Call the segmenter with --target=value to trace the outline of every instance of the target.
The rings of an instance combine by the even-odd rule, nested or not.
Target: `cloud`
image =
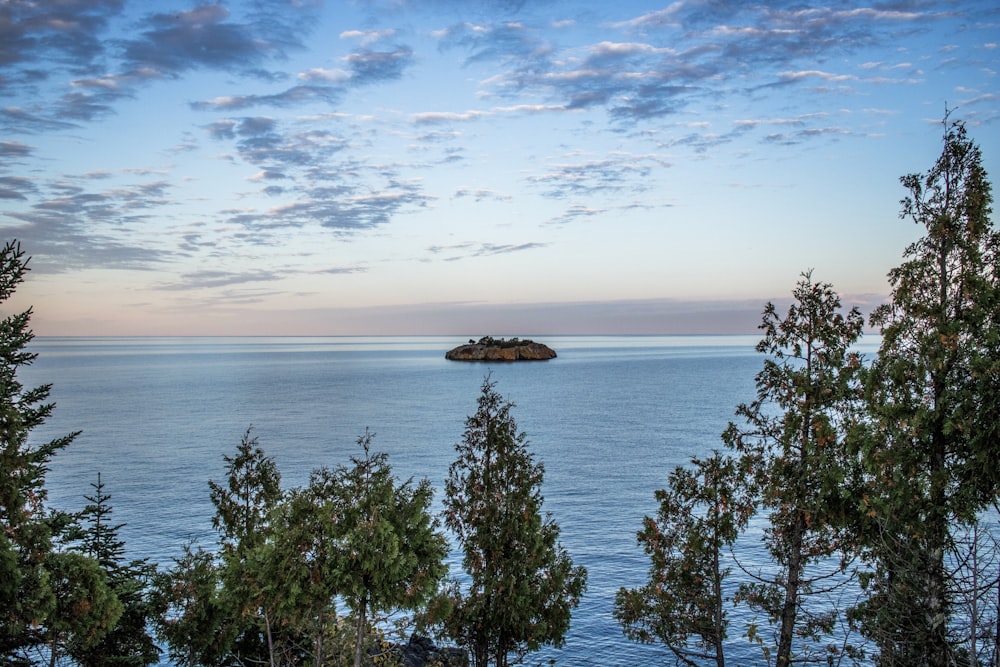
[[[110,20],[123,10],[124,0],[67,0],[56,3],[45,2],[41,3],[16,0],[0,4],[0,68],[16,68],[24,63],[34,66],[43,61],[52,61],[70,64],[78,71],[84,70],[104,52],[104,46],[100,38]],[[0,78],[0,89],[4,82]]]
[[[128,172],[113,180],[101,172],[89,172],[79,176],[37,180],[20,177],[0,177],[0,198],[11,203],[2,210],[5,233],[22,241],[34,257],[34,265],[40,272],[59,273],[87,268],[147,269],[159,265],[176,250],[163,251],[135,240],[151,217],[173,205],[169,197],[173,186],[163,179],[127,182]]]
[[[129,27],[129,36],[121,40],[116,33],[109,37],[114,21],[125,18],[123,0],[64,0],[60,2],[33,2],[14,0],[0,4],[0,93],[30,97],[37,100],[33,108],[5,114],[4,128],[20,132],[41,132],[73,126],[60,121],[86,122],[113,114],[119,101],[137,96],[139,88],[153,81],[177,77],[194,69],[225,71],[271,81],[277,76],[262,66],[282,59],[291,51],[300,48],[315,15],[315,1],[284,0],[243,4],[245,16],[235,20],[224,4],[208,2],[182,12],[145,14]],[[322,92],[293,90],[245,103],[290,104],[312,96],[326,99]]]
[[[384,29],[380,30],[351,30],[343,31],[340,35],[341,39],[354,39],[360,41],[362,46],[369,46],[378,42],[386,40],[395,36],[398,31],[394,29]]]
[[[751,74],[769,85],[791,85],[813,79],[845,86],[915,83],[917,78],[862,78],[851,72],[831,73],[814,66],[836,54],[839,58],[863,48],[893,44],[900,36],[945,16],[928,11],[897,9],[802,7],[798,5],[676,2],[663,9],[611,24],[610,29],[622,32],[622,39],[605,39],[573,49],[556,51],[528,38],[534,33],[525,23],[460,24],[438,34],[443,48],[466,47],[475,59],[488,59],[511,66],[484,81],[485,93],[505,97],[538,96],[552,107],[575,110],[603,109],[620,124],[630,125],[683,112],[693,103],[728,95],[755,92],[741,82]]]
[[[467,22],[453,25],[435,34],[438,39],[440,48],[444,49],[461,48],[469,53],[465,61],[466,65],[482,62],[497,61],[526,63],[546,58],[552,51],[551,45],[539,36],[538,32],[518,21],[504,21],[500,22],[478,24]]]
[[[9,132],[28,133],[32,134],[65,130],[79,127],[76,123],[68,122],[51,118],[23,108],[14,106],[8,106],[0,110],[0,127]]]
[[[615,193],[627,190],[634,192],[646,189],[644,182],[655,168],[666,166],[662,159],[654,155],[638,155],[627,153],[613,153],[602,159],[558,163],[551,165],[546,173],[528,176],[526,180],[532,184],[542,187],[544,196],[557,199],[585,194],[608,193]]]
[[[31,180],[23,177],[9,177],[0,177],[0,199],[15,200],[27,200],[27,195],[37,191]]]
[[[485,111],[470,110],[465,112],[419,112],[411,116],[412,122],[417,125],[431,125],[478,120],[493,115],[489,112]]]
[[[224,96],[208,100],[192,102],[191,107],[196,110],[229,111],[242,110],[258,106],[287,107],[302,105],[317,102],[322,102],[328,104],[335,104],[340,100],[344,93],[342,88],[334,86],[312,85],[303,84],[290,87],[280,92],[269,94],[255,94]]]
[[[588,218],[598,216],[606,212],[606,209],[602,209],[594,208],[582,205],[574,205],[569,208],[560,216],[550,219],[547,224],[555,224],[559,225],[572,223],[582,218]]]
[[[465,242],[460,244],[442,245],[436,245],[426,248],[432,255],[444,255],[444,261],[456,261],[472,257],[478,257],[502,255],[547,247],[549,243],[529,242],[517,244],[502,244]]]
[[[829,136],[838,137],[850,136],[854,133],[850,130],[845,128],[831,127],[824,127],[820,128],[812,128],[804,129],[791,133],[775,133],[767,135],[763,140],[766,143],[773,144],[777,144],[789,146],[799,144],[805,141],[819,137],[825,137]]]
[[[412,48],[404,46],[400,46],[391,51],[377,51],[364,49],[353,52],[344,58],[351,75],[351,82],[356,85],[367,85],[373,83],[399,79],[407,67],[413,63],[414,58]]]
[[[220,270],[203,270],[181,274],[176,281],[159,284],[157,288],[162,290],[175,291],[186,291],[196,289],[211,289],[249,283],[278,281],[281,277],[270,271],[259,270],[240,272],[235,272]]]
[[[489,189],[479,188],[460,188],[453,193],[453,198],[458,199],[468,197],[477,202],[488,200],[499,201],[513,201],[513,196],[497,192]]]
[[[396,215],[412,208],[425,207],[433,198],[421,193],[416,186],[390,182],[384,191],[373,194],[358,194],[358,188],[345,184],[339,187],[323,186],[299,190],[300,196],[294,201],[282,204],[265,211],[233,211],[227,221],[254,230],[264,230],[291,227],[299,227],[316,224],[335,233],[349,234],[371,229],[386,224]]]
[[[147,29],[136,39],[126,41],[123,54],[126,62],[137,67],[147,67],[168,73],[179,73],[190,69],[201,68],[246,71],[270,58],[283,56],[288,49],[301,46],[288,30],[282,30],[281,12],[295,13],[294,7],[290,4],[268,16],[266,21],[244,22],[231,21],[228,8],[220,4],[203,4],[188,11],[154,14],[146,18]]]
[[[12,160],[18,158],[28,157],[33,152],[31,147],[20,142],[14,141],[0,141],[0,157],[4,160]]]
[[[350,80],[351,74],[349,71],[342,69],[332,69],[314,68],[296,75],[301,79],[312,82],[317,81],[328,83],[342,84],[346,83]]]

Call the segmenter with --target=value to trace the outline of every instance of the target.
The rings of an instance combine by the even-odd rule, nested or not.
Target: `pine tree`
[[[110,588],[122,606],[122,615],[108,633],[93,645],[77,642],[70,646],[70,654],[80,666],[117,665],[140,667],[157,663],[160,652],[147,630],[153,614],[148,601],[149,590],[156,568],[145,559],[127,561],[125,557],[125,542],[118,536],[125,524],[112,522],[111,494],[105,493],[105,486],[98,472],[97,482],[93,484],[94,494],[85,498],[90,502],[81,513],[82,526],[79,530],[77,550],[94,559],[104,572]]]
[[[586,569],[576,565],[558,542],[559,528],[549,515],[542,516],[543,498],[540,491],[544,469],[528,451],[525,433],[519,433],[511,411],[514,405],[500,396],[489,376],[483,382],[477,413],[467,418],[463,442],[455,446],[459,456],[450,467],[446,484],[445,523],[457,536],[464,553],[463,566],[471,581],[464,591],[457,584],[452,588],[453,610],[444,625],[453,639],[469,648],[476,667],[504,667],[546,644],[561,646],[569,626],[572,609],[577,606],[586,586]]]
[[[328,468],[313,470],[308,487],[289,490],[271,518],[271,537],[261,549],[258,564],[271,607],[291,645],[280,647],[278,653],[289,663],[290,653],[311,654],[311,663],[319,667],[341,656],[351,655],[353,645],[337,615],[336,604],[340,581],[336,555],[337,514],[330,501],[334,475]]]

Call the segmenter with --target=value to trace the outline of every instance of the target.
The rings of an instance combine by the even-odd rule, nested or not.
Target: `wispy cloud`
[[[662,159],[654,155],[638,155],[627,153],[614,153],[599,159],[590,159],[561,162],[550,165],[545,173],[529,176],[525,179],[531,184],[541,187],[544,195],[553,198],[560,198],[589,194],[628,191],[639,192],[649,187],[644,181],[655,169],[667,166]]]
[[[546,247],[548,243],[528,242],[517,244],[501,244],[484,242],[465,242],[460,244],[429,246],[427,251],[436,256],[440,256],[446,261],[456,261],[473,257],[479,257],[503,255],[538,249]]]

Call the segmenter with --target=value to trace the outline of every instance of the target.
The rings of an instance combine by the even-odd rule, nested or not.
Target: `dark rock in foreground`
[[[447,352],[445,356],[448,360],[469,361],[500,361],[504,362],[548,360],[557,357],[556,352],[544,344],[534,342],[530,340],[509,339],[495,339],[491,337],[485,337],[476,342],[471,341],[467,344],[459,346]]]
[[[469,659],[466,651],[458,648],[436,647],[430,638],[413,635],[406,646],[397,646],[395,652],[402,667],[468,667]]]

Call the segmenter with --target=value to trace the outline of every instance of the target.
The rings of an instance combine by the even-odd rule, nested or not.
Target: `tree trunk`
[[[723,541],[719,534],[720,517],[725,513],[725,504],[719,500],[719,477],[716,473],[712,478],[713,492],[715,496],[715,506],[712,510],[712,627],[713,634],[712,641],[715,646],[715,667],[726,667],[726,655],[723,651],[722,640],[725,619],[722,607],[722,569],[719,563],[719,546]]]
[[[270,667],[277,667],[275,661],[274,645],[269,614],[265,610],[264,617],[268,649],[269,661]]]
[[[356,623],[356,632],[354,658],[354,667],[361,667],[363,648],[363,643],[366,627],[366,617],[367,595],[363,594],[359,605],[357,622]]]
[[[789,547],[785,596],[781,614],[778,650],[776,660],[776,667],[788,667],[791,661],[793,633],[796,619],[798,595],[802,571],[802,553],[803,537],[806,527],[803,513],[799,509],[795,520],[789,542]]]
[[[716,667],[725,667],[725,661],[723,641],[723,619],[722,594],[722,576],[719,558],[718,536],[717,531],[713,538],[716,544],[713,548],[713,622],[713,640],[715,651],[715,657]],[[721,508],[716,507],[716,516],[721,512]]]
[[[935,377],[933,382],[934,392],[933,407],[936,412],[931,437],[931,449],[929,465],[930,493],[930,508],[927,521],[927,608],[926,613],[928,637],[927,656],[929,667],[949,667],[951,663],[946,621],[949,611],[946,600],[947,590],[947,576],[944,563],[944,552],[948,534],[946,511],[947,491],[945,486],[946,466],[946,445],[944,408],[942,396],[945,384],[941,377]]]

